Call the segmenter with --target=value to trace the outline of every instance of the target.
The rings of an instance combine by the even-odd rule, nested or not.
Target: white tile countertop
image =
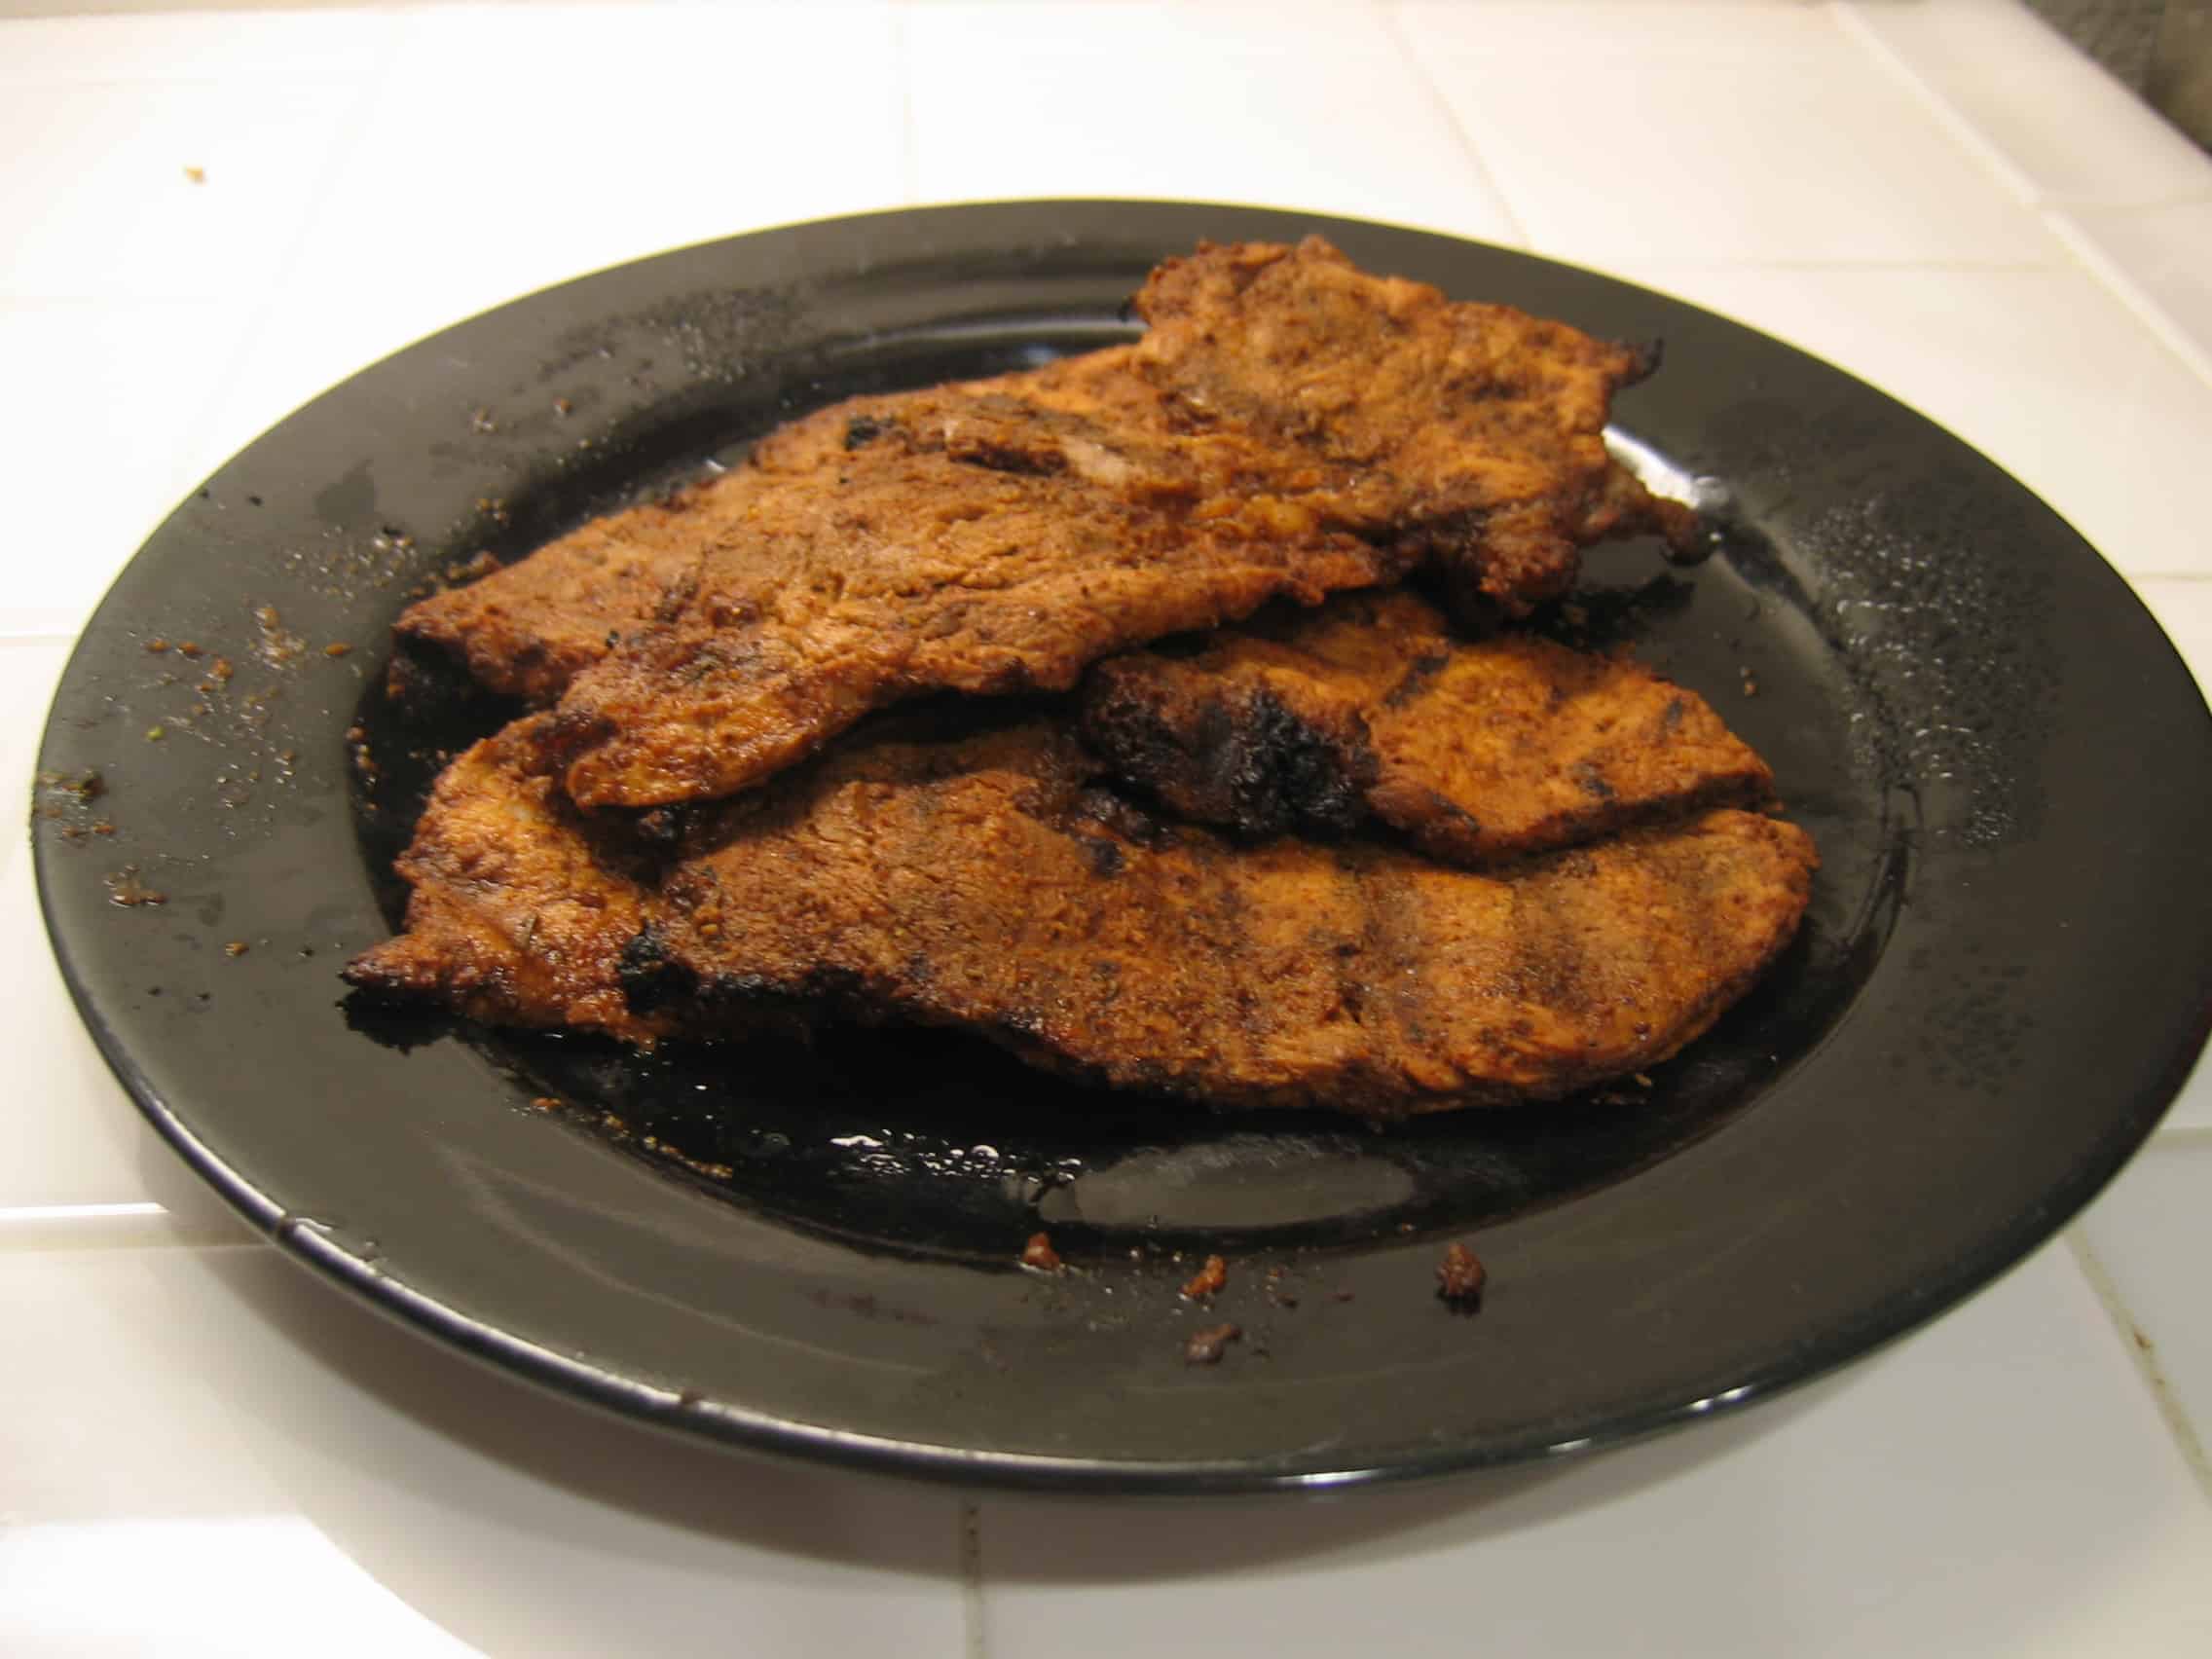
[[[1027,195],[1223,199],[1381,218],[1534,250],[1677,294],[1805,347],[1909,402],[1985,452],[2063,513],[2127,577],[2212,685],[2212,552],[2194,498],[2212,436],[2212,164],[2022,10],[2000,0],[1390,3],[507,5],[39,16],[0,0],[0,454],[10,487],[0,610],[0,772],[25,790],[50,690],[90,609],[146,534],[214,465],[307,397],[424,332],[544,284],[685,242],[850,210]],[[2212,1068],[2201,1068],[2150,1146],[2082,1220],[1957,1312],[1840,1375],[1744,1416],[1553,1470],[1359,1496],[1185,1507],[983,1498],[713,1454],[538,1392],[399,1331],[261,1243],[152,1135],[92,1048],[54,971],[20,833],[0,841],[11,1083],[0,1098],[0,1653],[25,1655],[906,1652],[980,1655],[1235,1652],[2204,1655],[2212,1646]]]

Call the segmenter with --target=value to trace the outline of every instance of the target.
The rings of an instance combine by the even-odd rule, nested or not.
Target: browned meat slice
[[[1155,328],[1142,343],[1018,376],[845,404],[764,445],[755,487],[719,489],[690,514],[690,533],[706,545],[694,585],[665,624],[639,632],[571,684],[555,733],[571,794],[586,805],[647,806],[735,793],[802,757],[870,710],[926,690],[990,693],[1069,686],[1095,657],[1174,631],[1237,618],[1276,595],[1311,603],[1329,592],[1389,582],[1433,557],[1508,608],[1522,608],[1571,581],[1577,542],[1659,512],[1603,445],[1607,398],[1644,366],[1637,353],[1501,307],[1455,306],[1430,287],[1363,276],[1323,242],[1300,246],[1214,248],[1161,268],[1138,302]]]
[[[1431,855],[1469,866],[1599,838],[1632,826],[1725,804],[1762,806],[1772,797],[1772,773],[1702,699],[1626,659],[1576,651],[1534,637],[1507,635],[1469,645],[1453,640],[1440,613],[1411,592],[1395,590],[1341,596],[1317,610],[1223,633],[1195,656],[1140,651],[1098,663],[1086,682],[1082,733],[1124,780],[1147,790],[1180,815],[1260,836],[1286,831],[1342,832],[1371,814],[1410,833]]]
[[[1159,267],[1136,301],[1150,329],[1137,348],[1137,365],[1197,429],[1236,429],[1255,444],[1325,468],[1314,508],[1330,521],[1391,536],[1435,556],[1461,580],[1515,612],[1567,590],[1577,571],[1576,548],[1609,535],[1657,530],[1686,552],[1695,518],[1684,506],[1656,499],[1609,456],[1603,439],[1612,394],[1656,367],[1656,353],[1610,343],[1506,306],[1452,301],[1428,284],[1364,274],[1320,238],[1297,245],[1210,246]]]
[[[721,490],[692,512],[708,543],[694,589],[670,622],[635,634],[570,684],[554,728],[571,796],[586,805],[648,806],[730,794],[800,759],[871,710],[925,690],[992,694],[1071,687],[1089,661],[1164,634],[1232,620],[1281,595],[1311,604],[1333,591],[1394,580],[1407,555],[1321,526],[1298,501],[1269,495],[1193,499],[1184,464],[1077,418],[1000,411],[978,418],[977,439],[957,421],[865,441],[833,468],[772,476],[752,491]]]
[[[1096,764],[1065,731],[1036,722],[949,744],[861,738],[720,810],[662,886],[662,913],[627,957],[634,1008],[700,1031],[795,1007],[972,1028],[1044,1064],[1116,1086],[1167,1091],[1225,1106],[1323,1106],[1379,1117],[1563,1093],[1661,1060],[1706,1028],[1779,952],[1798,925],[1816,858],[1803,831],[1771,818],[1730,809],[1484,876],[1379,844],[1320,845],[1290,839],[1240,848],[1198,829],[1166,830],[1095,786]]]
[[[443,771],[397,871],[413,886],[404,933],[357,957],[345,971],[349,981],[367,990],[435,1002],[489,1023],[545,1028],[575,1027],[649,1042],[666,1023],[632,1014],[623,997],[617,972],[622,952],[647,924],[650,902],[643,865],[564,800],[553,778],[535,765],[536,716],[470,747]]]

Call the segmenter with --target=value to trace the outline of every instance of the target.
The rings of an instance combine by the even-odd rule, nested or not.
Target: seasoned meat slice
[[[619,636],[674,611],[704,553],[705,538],[756,480],[740,471],[712,486],[677,492],[663,500],[602,518],[469,584],[432,595],[409,607],[394,625],[395,649],[387,683],[395,700],[422,701],[457,669],[492,691],[542,707],[555,702],[577,673],[604,657]]]
[[[1579,547],[1609,535],[1657,530],[1687,553],[1695,518],[1686,507],[1655,498],[1608,454],[1603,438],[1613,392],[1651,372],[1657,352],[1610,343],[1506,306],[1452,301],[1431,285],[1363,273],[1323,239],[1299,243],[1210,246],[1158,268],[1135,302],[1149,328],[1136,350],[1136,365],[1197,428],[1237,430],[1256,444],[1323,467],[1324,517],[1419,547],[1469,587],[1518,613],[1572,585]]]
[[[1071,687],[1089,661],[1165,634],[1234,620],[1277,596],[1313,604],[1330,592],[1395,580],[1410,555],[1324,526],[1295,498],[1264,495],[1198,498],[1190,487],[1188,462],[1074,416],[996,408],[917,430],[902,426],[855,449],[836,467],[769,476],[758,489],[721,492],[693,514],[710,535],[694,587],[671,620],[633,635],[569,685],[551,733],[571,795],[584,805],[646,806],[731,794],[799,760],[872,710],[927,690],[991,694]]]
[[[1727,809],[1491,874],[1468,873],[1382,844],[1231,843],[1199,829],[1165,829],[1096,786],[1097,765],[1064,729],[1040,721],[952,743],[852,739],[815,764],[727,804],[664,881],[661,914],[630,954],[633,1008],[697,1031],[813,1004],[848,1016],[962,1025],[1078,1077],[1231,1106],[1322,1106],[1378,1117],[1566,1093],[1662,1059],[1709,1026],[1790,940],[1805,904],[1815,857],[1803,831],[1769,817]]]
[[[544,718],[533,716],[475,745],[452,761],[436,783],[411,844],[394,867],[413,886],[403,933],[358,956],[344,972],[350,984],[386,995],[433,1002],[488,1023],[541,1028],[581,1027],[643,1043],[660,1034],[667,1022],[633,1014],[624,998],[619,972],[624,951],[648,925],[652,912],[647,865],[617,837],[618,826],[593,825],[564,798],[555,779],[538,766],[535,730]]]
[[[1643,368],[1640,354],[1501,307],[1454,305],[1422,285],[1368,277],[1317,240],[1298,247],[1219,247],[1161,268],[1137,303],[1155,327],[1143,342],[1018,376],[848,403],[763,446],[761,463],[689,515],[705,554],[669,619],[633,635],[571,682],[552,734],[571,795],[585,805],[646,806],[731,793],[803,757],[870,710],[927,690],[989,693],[1068,686],[1095,657],[1172,632],[1239,617],[1273,596],[1312,603],[1334,590],[1386,584],[1432,558],[1507,608],[1523,608],[1572,581],[1577,543],[1659,511],[1606,452],[1602,436],[1609,393]]]
[[[1471,866],[1600,838],[1626,828],[1721,805],[1762,806],[1772,797],[1772,773],[1702,699],[1624,658],[1580,652],[1532,636],[1504,635],[1469,645],[1453,639],[1440,612],[1409,591],[1343,595],[1318,609],[1224,632],[1194,656],[1144,650],[1099,662],[1085,682],[1082,734],[1123,780],[1149,792],[1179,815],[1255,834],[1345,831],[1371,814],[1407,832],[1432,856]]]

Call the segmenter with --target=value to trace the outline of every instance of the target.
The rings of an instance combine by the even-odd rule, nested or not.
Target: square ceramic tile
[[[1890,52],[1904,71],[1951,108],[2003,159],[2024,188],[2040,199],[2103,203],[2153,202],[2212,195],[2212,163],[2150,107],[2017,0],[1921,0],[1913,5],[1874,0],[1839,8]]]
[[[984,1500],[985,1650],[1048,1659],[1128,1653],[1343,1654],[1384,1646],[1394,1654],[1527,1653],[1740,1656],[1907,1653],[1996,1656],[2192,1653],[2211,1631],[2201,1565],[2212,1545],[2212,1512],[2069,1253],[2055,1245],[1937,1325],[1830,1382],[1726,1421],[1551,1470],[1321,1503],[1130,1509]]]
[[[944,8],[925,5],[908,12],[916,189],[923,201],[1055,196],[1165,198],[1272,204],[1430,227],[1492,240],[1517,241],[1519,235],[1450,119],[1379,20],[1354,7],[1285,24],[1266,11],[1107,6]],[[1101,72],[1112,61],[1141,66],[1143,106],[1133,113],[1126,74]]]
[[[227,1242],[241,1236],[245,1225],[155,1135],[97,1052],[61,979],[45,936],[29,855],[14,845],[0,873],[0,1051],[10,1054],[10,1086],[0,1092],[0,1142],[10,1149],[0,1163],[0,1246],[82,1236],[90,1240],[148,1236]],[[101,845],[88,841],[82,856],[95,860],[110,856]]]
[[[0,100],[0,298],[194,298],[234,300],[259,294],[278,279],[353,103],[350,88],[274,80],[226,83],[142,83],[23,87]]]
[[[74,633],[113,578],[160,521],[198,484],[191,444],[208,408],[221,395],[245,334],[248,313],[240,304],[220,302],[82,302],[63,304],[0,304],[0,373],[12,393],[0,402],[0,454],[39,488],[15,491],[0,546],[10,577],[0,601],[0,633]]]
[[[610,93],[619,102],[641,90],[650,101],[640,108],[649,115],[679,93],[720,92],[724,114],[742,121],[746,102],[763,94],[776,99],[778,83],[811,88],[819,97],[849,75],[855,111],[870,104],[877,62],[892,45],[893,0],[739,0],[732,4],[448,4],[411,8],[404,16],[391,64],[393,79],[409,85],[466,86],[504,92],[545,87],[544,124],[608,125],[598,97]],[[732,148],[719,159],[735,177],[749,152]],[[682,171],[683,162],[711,160],[671,153],[665,160]],[[588,87],[588,102],[575,95]]]
[[[426,9],[410,13],[392,79],[366,110],[362,140],[329,177],[307,227],[284,311],[392,350],[424,332],[533,290],[618,262],[763,226],[899,204],[903,193],[903,138],[889,11],[877,5],[845,8]],[[279,338],[275,350],[288,357],[295,342]]]
[[[2212,1300],[2205,1295],[2203,1265],[2212,1258],[2212,1136],[2201,1133],[2155,1140],[2089,1209],[2077,1229],[2117,1295],[2145,1368],[2193,1439],[2201,1475],[2212,1486],[2212,1464],[2203,1459],[2212,1447]]]
[[[9,1309],[11,1351],[40,1362],[0,1368],[0,1646],[17,1655],[24,1629],[79,1638],[49,1652],[264,1652],[263,1633],[312,1652],[684,1655],[964,1652],[955,1499],[941,1493],[738,1459],[554,1397],[440,1347],[357,1305],[269,1247],[0,1254],[0,1306]],[[151,1557],[166,1548],[206,1574],[164,1570]],[[244,1620],[256,1636],[241,1646],[219,1646]]]
[[[2212,200],[2157,207],[2135,208],[2078,207],[2066,215],[2077,232],[2142,298],[2155,306],[2208,362],[2212,362]]]
[[[1851,48],[1827,7],[1803,0],[1386,0],[1389,9],[1427,42],[1447,48],[1455,57],[1505,64],[1536,58],[1607,56],[1673,63],[1680,59],[1779,61],[1829,57]]]
[[[2013,272],[1841,269],[1701,268],[1653,262],[1622,262],[1620,274],[1677,294],[1805,348],[1900,398],[1986,454],[2067,518],[2113,565],[2130,575],[2212,573],[2212,546],[2199,532],[2193,498],[2206,432],[2212,431],[2212,389],[2107,289],[2078,271]],[[1662,373],[1695,372],[1677,353]]]
[[[1026,55],[1054,55],[1149,65],[1148,51],[1170,33],[1192,58],[1394,56],[1399,51],[1377,6],[1332,0],[1206,0],[1195,5],[1179,0],[1023,0],[1012,7],[1000,0],[914,0],[908,9],[932,40],[964,40],[984,54],[996,40]]]
[[[1493,181],[1539,251],[1584,262],[1638,256],[1719,261],[2051,263],[2060,251],[2030,212],[1872,55],[1846,39],[1819,56],[1695,55],[1663,59],[1577,50],[1569,38],[1514,55],[1483,33],[1481,7],[1467,17],[1410,10],[1403,18],[1417,57],[1479,152]]]
[[[48,16],[0,22],[0,86],[131,81],[199,81],[286,77],[318,82],[350,81],[375,71],[396,19],[390,12],[366,8],[266,12],[247,18],[234,12],[179,12],[135,16]]]

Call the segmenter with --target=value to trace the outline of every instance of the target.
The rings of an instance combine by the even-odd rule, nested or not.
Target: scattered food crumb
[[[189,658],[196,658],[203,654],[203,647],[195,642],[187,641],[179,644],[176,648],[180,654]]]
[[[1347,1289],[1341,1289],[1332,1292],[1332,1300],[1339,1303],[1347,1303],[1354,1300],[1355,1293]]]
[[[1038,1232],[1028,1238],[1021,1254],[1020,1261],[1023,1266],[1045,1272],[1057,1272],[1063,1269],[1064,1262],[1053,1247],[1047,1232]]]
[[[1743,694],[1748,697],[1755,697],[1758,693],[1758,682],[1751,671],[1748,667],[1740,670],[1742,681]]]
[[[235,671],[228,658],[216,657],[208,670],[210,679],[218,682],[226,682],[232,678]]]
[[[1653,1087],[1653,1081],[1648,1074],[1640,1072],[1633,1074],[1633,1081],[1639,1088],[1649,1088]]]
[[[110,821],[102,819],[94,822],[91,827],[92,833],[104,836],[112,836],[117,833],[116,826]]]
[[[563,1104],[557,1097],[542,1095],[532,1099],[530,1103],[534,1108],[543,1111],[551,1111],[556,1110]]]
[[[164,727],[158,724],[148,728],[145,734],[146,741],[160,741],[165,738],[166,732]]]
[[[234,959],[242,956],[247,953],[249,946],[245,940],[232,940],[225,943],[223,947],[225,954]]]
[[[1186,1344],[1183,1355],[1187,1364],[1218,1364],[1222,1358],[1228,1344],[1241,1339],[1242,1333],[1237,1325],[1227,1322],[1194,1332]]]
[[[472,430],[481,433],[493,433],[498,429],[488,408],[479,408],[471,411],[470,422]]]
[[[352,647],[350,644],[343,642],[334,642],[325,645],[323,652],[327,657],[336,658],[342,657],[350,653]]]
[[[140,882],[136,866],[128,866],[123,869],[106,877],[112,903],[123,907],[157,906],[166,903],[166,895]]]
[[[1225,1287],[1227,1280],[1226,1263],[1220,1255],[1209,1255],[1198,1272],[1183,1285],[1181,1295],[1194,1299],[1214,1295]]]
[[[1479,1299],[1487,1278],[1487,1269],[1464,1243],[1453,1242],[1447,1249],[1437,1269],[1438,1297],[1455,1304],[1473,1304]]]
[[[150,653],[159,653],[166,652],[169,647],[169,643],[164,638],[156,637],[145,641],[142,647]]]
[[[184,175],[189,182],[196,185],[203,185],[206,181],[206,172],[203,166],[187,165],[183,168]]]
[[[553,407],[557,416],[565,418],[572,412],[573,406],[572,402],[567,397],[556,397],[553,402]]]

